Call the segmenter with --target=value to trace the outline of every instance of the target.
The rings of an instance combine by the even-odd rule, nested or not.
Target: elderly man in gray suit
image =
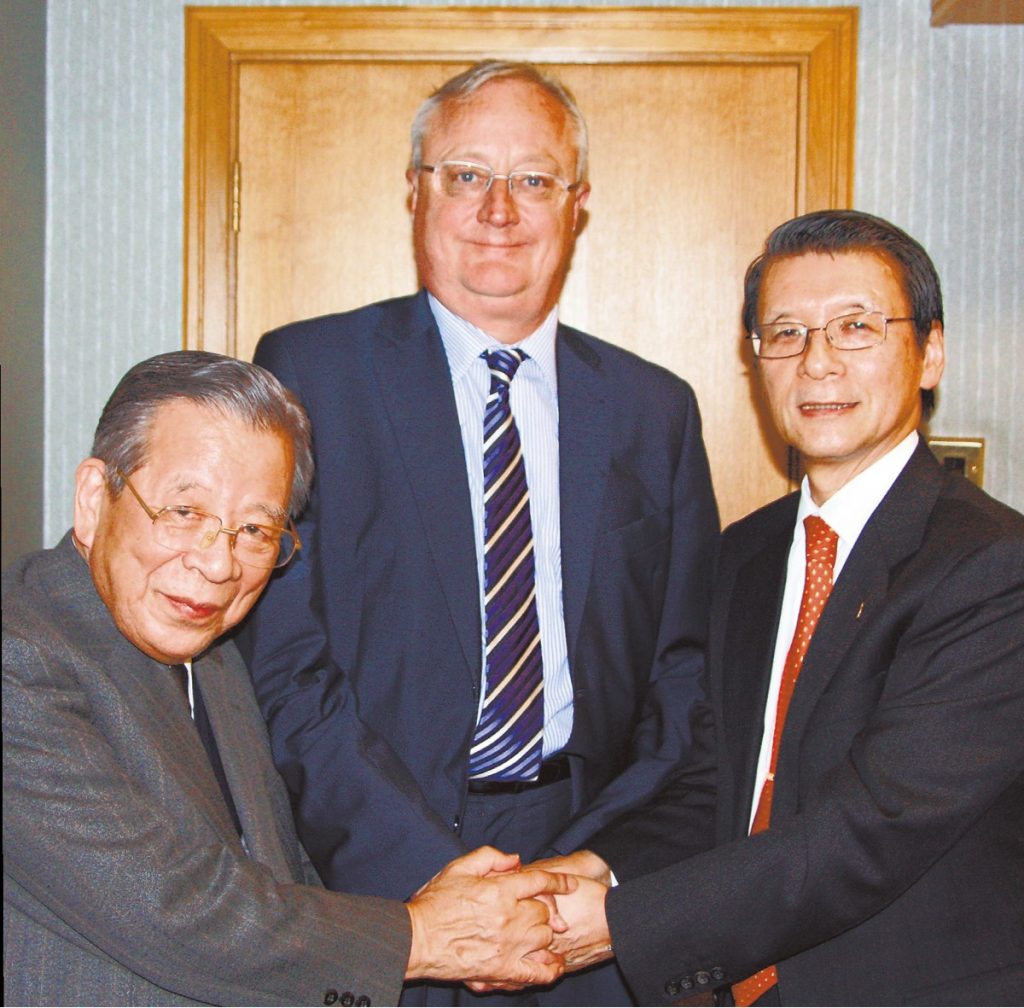
[[[90,457],[76,471],[74,526],[56,548],[30,555],[3,576],[3,790],[5,999],[12,1004],[394,1004],[405,979],[419,977],[486,982],[509,988],[557,979],[564,963],[547,950],[553,927],[545,897],[575,886],[566,876],[518,869],[518,859],[486,847],[453,862],[406,903],[323,891],[296,838],[288,798],[276,773],[248,676],[233,644],[218,641],[245,616],[275,569],[283,568],[300,544],[290,517],[302,509],[312,475],[309,424],[301,408],[267,371],[242,362],[202,352],[176,352],[145,361],[126,374],[104,409]],[[359,757],[371,761],[391,789],[396,816],[416,795],[400,764],[378,745]],[[364,742],[356,711],[347,711],[340,755],[355,755]]]

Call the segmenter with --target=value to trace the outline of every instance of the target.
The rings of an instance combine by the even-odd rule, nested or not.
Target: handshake
[[[611,958],[613,954],[604,909],[605,894],[611,881],[610,869],[598,855],[583,851],[522,866],[517,854],[505,854],[491,847],[482,847],[450,863],[414,895],[407,905],[412,924],[412,943],[405,979],[462,980],[472,991],[517,990],[527,986],[549,984],[568,973]]]

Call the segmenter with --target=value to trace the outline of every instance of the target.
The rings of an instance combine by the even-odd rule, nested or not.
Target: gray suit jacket
[[[329,1004],[366,998],[374,1004],[397,1003],[410,941],[408,915],[400,903],[322,890],[295,836],[288,798],[271,760],[266,734],[244,667],[232,643],[213,648],[192,666],[203,693],[245,839],[243,848],[177,684],[168,668],[142,654],[121,635],[94,587],[87,567],[67,536],[55,549],[34,554],[3,574],[3,801],[5,998],[15,1004]]]

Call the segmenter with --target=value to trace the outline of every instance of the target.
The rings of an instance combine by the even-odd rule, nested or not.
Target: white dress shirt
[[[187,661],[182,663],[186,671],[186,691],[190,710],[190,714],[194,720],[195,715],[194,692],[192,665],[192,661]]]
[[[802,480],[800,501],[787,566],[786,581],[774,652],[772,671],[764,714],[764,726],[756,775],[750,822],[752,826],[761,791],[769,773],[779,691],[787,655],[796,628],[803,591],[806,562],[806,536],[803,522],[808,515],[819,515],[839,536],[833,579],[835,583],[862,530],[909,460],[917,446],[919,436],[914,431],[885,455],[847,483],[819,508],[811,498],[807,476]]]
[[[557,377],[555,346],[557,307],[529,337],[513,345],[527,354],[510,385],[510,403],[522,444],[529,495],[535,554],[536,598],[542,650],[544,710],[544,757],[558,751],[567,743],[573,724],[572,690],[563,614],[561,565]],[[490,389],[490,372],[482,352],[494,349],[509,349],[472,324],[455,315],[430,294],[429,303],[439,329],[451,374],[464,449],[474,525],[480,595],[482,676],[480,706],[486,691],[484,580],[483,425],[486,400]]]

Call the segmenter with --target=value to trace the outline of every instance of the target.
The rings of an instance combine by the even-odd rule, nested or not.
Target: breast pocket
[[[628,557],[636,556],[665,546],[671,537],[672,530],[671,515],[671,508],[665,508],[605,532],[599,541],[599,548],[610,555]]]

